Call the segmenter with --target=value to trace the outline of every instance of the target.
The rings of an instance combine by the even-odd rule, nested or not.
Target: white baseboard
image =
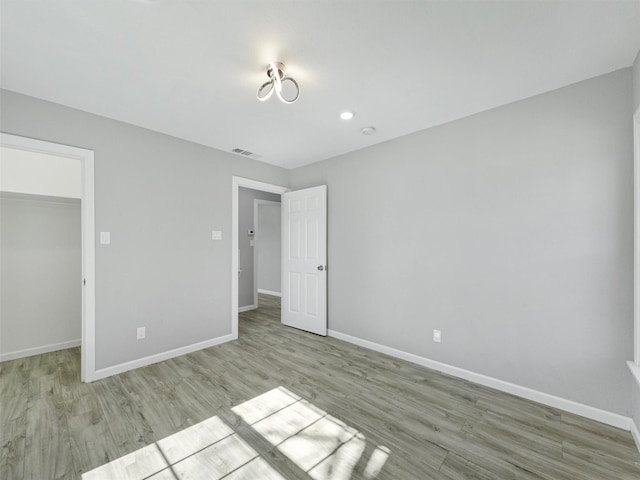
[[[398,358],[438,371],[482,385],[572,413],[628,431],[632,428],[632,418],[603,410],[522,386],[453,366],[379,344],[356,337],[332,330],[328,330],[328,335],[335,338]]]
[[[257,289],[258,293],[260,293],[273,296],[281,297],[281,292],[272,291],[263,289]]]
[[[238,308],[238,312],[241,313],[243,312],[252,310],[257,309],[257,305],[246,305],[248,306],[243,306]]]
[[[8,361],[40,354],[48,353],[56,351],[81,346],[81,339],[69,341],[37,347],[6,353],[0,354],[0,362]]]
[[[117,365],[97,370],[94,373],[88,381],[93,381],[102,379],[114,375],[138,368],[146,366],[176,357],[224,343],[236,339],[234,335],[231,334],[223,336],[189,345],[164,352]]]

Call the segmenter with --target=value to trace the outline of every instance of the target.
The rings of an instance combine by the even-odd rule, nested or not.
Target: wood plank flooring
[[[267,479],[460,479],[640,480],[640,455],[629,433],[330,338],[324,338],[282,326],[279,322],[279,298],[260,295],[260,309],[241,314],[239,340],[88,384],[79,382],[80,349],[72,349],[0,363],[0,478],[4,480],[25,479],[137,479],[172,480],[184,478]]]

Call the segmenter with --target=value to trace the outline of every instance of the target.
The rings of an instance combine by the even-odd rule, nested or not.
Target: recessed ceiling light
[[[340,118],[344,120],[349,120],[353,118],[354,116],[354,112],[349,111],[345,111],[340,114]]]
[[[376,131],[375,127],[371,126],[366,127],[362,128],[361,133],[365,135],[372,135]]]

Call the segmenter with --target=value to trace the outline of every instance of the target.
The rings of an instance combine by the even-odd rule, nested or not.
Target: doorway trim
[[[638,106],[633,117],[634,155],[634,357],[633,361],[637,369],[640,370],[640,106]],[[640,372],[636,375],[640,386]]]
[[[81,380],[88,383],[95,378],[95,212],[94,189],[94,151],[86,149],[5,133],[0,132],[0,146],[79,160],[82,166],[81,226],[82,237],[81,242],[83,295],[82,296],[81,345]]]
[[[634,356],[633,361],[628,361],[627,363],[636,384],[632,386],[634,390],[640,389],[640,105],[634,113],[633,120],[634,154],[634,264],[634,279],[633,286],[634,308]],[[630,424],[630,429],[638,449],[640,452],[640,419],[632,417]]]
[[[236,176],[232,176],[232,209],[231,256],[232,260],[231,277],[231,321],[232,339],[238,339],[238,301],[239,283],[238,279],[239,261],[239,257],[238,253],[239,249],[239,187],[279,194],[281,195],[291,190],[287,187],[263,182],[246,178]]]

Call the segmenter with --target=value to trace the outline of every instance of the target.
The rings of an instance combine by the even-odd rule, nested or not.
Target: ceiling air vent
[[[239,148],[235,148],[230,151],[233,153],[241,155],[255,159],[257,159],[261,157],[261,155],[256,154],[252,152]]]

